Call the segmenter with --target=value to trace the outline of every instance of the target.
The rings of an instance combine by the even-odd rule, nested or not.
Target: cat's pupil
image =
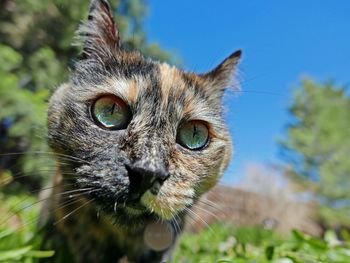
[[[110,114],[113,115],[115,108],[116,104],[115,103],[112,105],[111,112]]]
[[[197,135],[196,128],[195,124],[193,127],[193,138]]]

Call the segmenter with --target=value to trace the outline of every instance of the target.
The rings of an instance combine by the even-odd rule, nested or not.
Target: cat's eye
[[[99,98],[93,103],[91,110],[91,114],[96,123],[100,126],[110,129],[116,130],[125,129],[129,123],[131,118],[131,114],[130,110],[128,106],[124,101],[119,98],[115,96],[110,95],[106,95]]]
[[[177,142],[181,145],[191,150],[197,150],[201,149],[207,145],[209,138],[209,133],[207,125],[203,122],[202,121],[194,120],[195,121],[190,121],[180,126],[177,136]]]

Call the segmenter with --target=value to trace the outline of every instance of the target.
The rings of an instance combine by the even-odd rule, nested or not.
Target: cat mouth
[[[114,221],[114,223],[122,227],[129,229],[137,229],[145,227],[148,223],[153,222],[159,221],[161,219],[158,215],[151,211],[145,206],[138,202],[132,201],[134,202],[128,202],[121,204],[114,204],[113,209],[108,211],[108,213]]]
[[[148,211],[147,210],[144,206],[140,205],[133,205],[131,206],[127,206],[123,209],[127,212],[126,213],[132,216],[140,216],[146,213],[146,215]]]
[[[145,216],[153,214],[149,209],[148,207],[141,203],[141,197],[137,198],[129,199],[124,202],[120,203],[115,202],[113,205],[113,214],[118,217],[121,213],[121,211],[132,218],[135,217]]]
[[[137,199],[132,201],[130,201],[125,203],[125,205],[123,205],[123,209],[132,214],[139,214],[148,212],[149,214],[147,207],[142,204],[140,198]]]

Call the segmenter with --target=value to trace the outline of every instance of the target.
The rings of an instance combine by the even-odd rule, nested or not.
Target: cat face
[[[84,46],[84,58],[78,62],[69,82],[59,87],[51,98],[48,115],[49,143],[55,152],[72,156],[81,161],[67,163],[60,168],[74,173],[72,177],[78,187],[93,189],[89,197],[94,199],[105,211],[116,214],[116,220],[122,224],[129,224],[132,217],[132,222],[143,221],[148,218],[159,218],[170,220],[175,216],[186,211],[200,195],[213,186],[222,175],[231,155],[231,140],[222,117],[222,106],[221,99],[225,88],[229,82],[238,62],[240,51],[233,54],[212,71],[206,74],[187,73],[163,63],[147,60],[136,52],[125,52],[120,46],[120,41],[108,3],[102,0],[94,0],[91,5],[88,22],[80,28],[79,33],[83,38]]]

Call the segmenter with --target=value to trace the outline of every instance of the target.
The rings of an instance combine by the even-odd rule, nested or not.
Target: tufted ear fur
[[[242,52],[243,51],[239,50],[233,53],[223,61],[215,68],[211,71],[207,73],[200,75],[204,80],[207,87],[208,85],[210,89],[215,89],[219,94],[221,96],[226,88],[230,86],[231,86],[234,75],[236,72],[238,63],[239,63],[241,56]]]
[[[114,21],[113,14],[111,11],[111,8],[107,0],[92,0],[90,4],[90,9],[89,11],[88,20],[80,26],[77,33],[78,37],[82,40],[83,44],[83,59],[95,59],[103,61],[116,55],[121,48],[119,33]]]

